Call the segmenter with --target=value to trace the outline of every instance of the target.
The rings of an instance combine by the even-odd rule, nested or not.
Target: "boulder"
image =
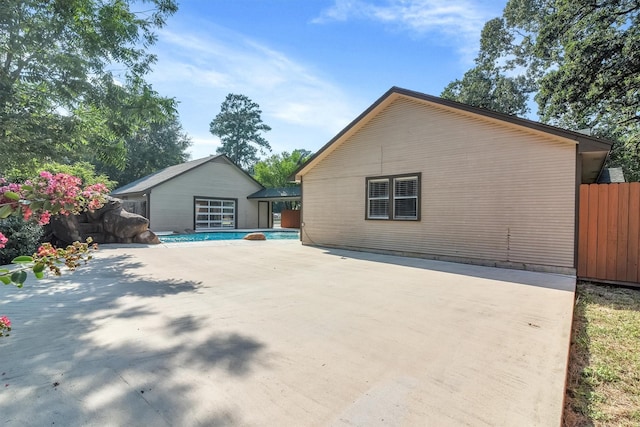
[[[151,244],[159,244],[161,243],[157,235],[150,230],[147,230],[134,237],[133,240],[134,243]]]
[[[122,201],[119,199],[110,196],[106,196],[106,201],[102,208],[98,209],[94,211],[87,211],[86,215],[89,221],[94,222],[98,222],[102,218],[104,214],[110,211],[118,209],[122,207]]]
[[[50,228],[53,235],[59,241],[69,244],[76,241],[84,241],[83,237],[80,231],[80,227],[78,217],[74,215],[57,215],[51,217],[50,224]]]
[[[140,234],[148,230],[149,221],[145,217],[128,212],[121,208],[107,211],[102,217],[102,221],[105,232],[121,238],[126,242],[126,239],[131,239]]]
[[[257,233],[250,233],[244,236],[243,239],[246,240],[266,240],[266,236],[262,233],[255,232]]]
[[[108,196],[105,204],[101,209],[84,212],[78,215],[60,216],[52,217],[48,230],[50,241],[67,244],[77,241],[84,242],[89,236],[97,243],[132,243],[155,244],[161,243],[158,237],[148,229],[149,222],[147,218],[137,214],[131,213],[122,208],[122,200]]]

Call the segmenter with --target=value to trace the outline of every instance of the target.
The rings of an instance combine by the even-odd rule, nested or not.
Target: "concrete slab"
[[[0,313],[10,315],[15,327],[10,338],[0,340],[0,423],[9,426],[171,425],[244,426],[497,426],[548,426],[560,424],[575,283],[572,277],[301,246],[297,241],[241,241],[135,247],[103,246],[96,260],[81,270],[56,280],[31,281],[21,290],[5,286],[0,289]]]

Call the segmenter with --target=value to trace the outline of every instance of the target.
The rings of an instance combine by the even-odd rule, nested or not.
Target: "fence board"
[[[629,185],[616,185],[619,189],[618,221],[619,227],[618,226],[617,259],[617,271],[615,277],[621,279],[626,278],[627,264],[628,242],[629,206]]]
[[[578,252],[577,275],[580,277],[587,277],[587,264],[588,238],[589,210],[589,185],[581,185],[579,191],[580,198],[579,213],[578,242]],[[626,270],[626,262],[625,264],[625,272]]]
[[[578,222],[578,246],[577,273],[579,277],[617,283],[622,282],[633,284],[640,282],[640,183],[621,183],[617,184],[599,184],[581,185],[579,192],[580,200]]]
[[[597,236],[598,227],[597,229],[598,220],[597,216],[599,203],[599,194],[597,186],[589,186],[589,207],[588,234],[589,236],[587,242],[587,276],[595,278],[597,277],[597,270],[596,266],[597,254],[597,245],[598,241]]]
[[[629,193],[629,230],[628,245],[627,268],[627,281],[632,282],[638,282],[638,248],[640,228],[640,217],[638,214],[640,211],[640,183],[635,182],[630,184]]]
[[[615,277],[617,270],[617,246],[618,224],[618,217],[617,212],[619,203],[618,194],[619,186],[615,185],[607,185],[608,197],[608,201],[607,205],[609,210],[608,214],[606,234],[606,244],[607,248],[606,253],[606,270],[603,277]]]
[[[596,246],[597,250],[596,263],[596,278],[606,278],[607,254],[607,247],[608,209],[608,192],[609,186],[596,186],[598,193],[597,231],[597,235],[598,237]]]

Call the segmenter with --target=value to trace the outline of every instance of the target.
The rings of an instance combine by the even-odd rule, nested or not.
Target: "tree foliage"
[[[250,170],[259,159],[258,153],[263,154],[271,151],[270,143],[260,134],[272,129],[262,121],[259,105],[244,95],[234,94],[228,94],[221,106],[221,110],[210,124],[210,133],[220,138],[222,145],[217,149],[217,153],[225,154],[235,163],[246,170]]]
[[[264,186],[268,188],[277,188],[293,186],[297,185],[289,180],[294,171],[308,160],[311,155],[310,151],[302,149],[295,149],[292,153],[284,152],[270,156],[270,157],[257,163],[254,168],[254,178]]]
[[[192,141],[184,131],[176,115],[164,122],[153,123],[138,129],[134,134],[127,138],[125,143],[126,153],[125,168],[121,169],[105,164],[99,164],[98,169],[112,179],[118,182],[119,186],[125,185],[147,175],[167,167],[182,163],[189,159],[189,154],[185,151],[191,146]]]
[[[291,153],[285,152],[273,155],[255,164],[254,169],[254,178],[267,188],[271,188],[294,187],[298,185],[290,180],[292,174],[311,157],[311,152],[304,149],[296,149]],[[300,209],[300,203],[296,201],[286,201],[284,202],[274,202],[273,207],[273,212],[279,212],[283,209]]]
[[[55,162],[43,162],[36,159],[28,167],[22,166],[22,167],[8,170],[3,177],[8,181],[17,182],[23,182],[33,176],[39,175],[43,171],[48,171],[54,174],[61,173],[78,177],[84,185],[104,184],[107,188],[111,190],[115,188],[117,182],[110,180],[108,176],[104,174],[97,173],[94,165],[86,161],[82,161],[69,164],[63,164]]]
[[[628,179],[640,180],[640,30],[640,3],[636,0],[509,0],[501,17],[488,22],[482,35],[481,49],[476,62],[477,66],[494,69],[501,75],[521,79],[513,88],[515,98],[521,93],[533,93],[539,108],[538,114],[543,122],[574,130],[589,128],[594,135],[613,139],[615,144],[608,162],[608,166],[623,166]],[[491,85],[483,84],[476,71],[470,74],[463,87],[480,87],[474,94],[491,99]],[[442,95],[479,105],[453,82]],[[505,105],[499,111],[509,111],[511,104],[495,98]],[[499,86],[499,79],[494,75],[489,77],[495,86]]]
[[[0,172],[36,157],[44,157],[63,162],[81,157],[88,149],[104,161],[122,166],[124,158],[124,138],[143,123],[161,120],[174,109],[174,100],[161,97],[144,79],[156,58],[145,50],[157,40],[153,30],[162,26],[166,18],[178,9],[175,0],[154,0],[139,2],[128,0],[109,1],[101,0],[3,0],[0,10],[0,149],[3,153],[0,163]],[[133,7],[151,10],[135,12]]]
[[[500,67],[497,63],[502,51],[501,44],[510,44],[511,38],[502,31],[503,25],[503,19],[497,18],[486,23],[481,35],[481,49],[475,61],[476,65],[465,73],[462,79],[451,82],[444,90],[441,95],[442,97],[478,107],[513,115],[524,116],[529,112],[528,101],[530,93],[534,90],[533,80],[524,75],[509,76],[505,75],[515,66]]]

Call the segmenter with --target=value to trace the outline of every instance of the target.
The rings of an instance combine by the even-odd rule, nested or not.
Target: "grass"
[[[580,426],[640,426],[640,289],[626,289],[578,282],[574,316],[563,424],[567,427]]]

